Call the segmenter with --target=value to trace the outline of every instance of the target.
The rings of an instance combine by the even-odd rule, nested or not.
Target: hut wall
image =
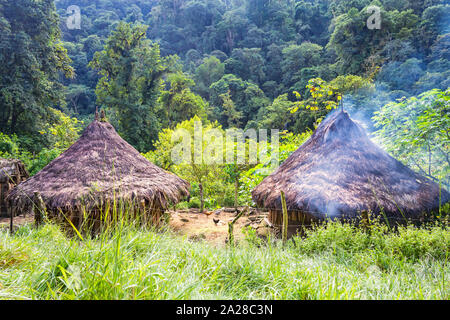
[[[111,226],[119,223],[123,219],[129,222],[147,226],[160,226],[167,222],[167,214],[163,208],[142,208],[140,205],[132,208],[117,208],[117,213],[110,207],[108,215],[105,219],[105,209],[95,209],[88,211],[81,210],[76,208],[69,209],[51,210],[46,209],[47,218],[63,226],[67,231],[74,231],[72,225],[81,231],[90,231],[95,234],[102,231],[105,226]],[[127,213],[122,217],[119,212],[122,210]]]
[[[301,211],[288,211],[288,238],[298,233],[300,233],[303,228],[310,226],[314,222],[314,218],[307,214]],[[281,229],[283,224],[283,217],[282,210],[277,210],[272,209],[269,212],[268,220],[277,228]]]
[[[17,185],[28,178],[28,174],[25,169],[23,165],[19,161],[15,160],[12,161],[8,160],[1,159],[0,166],[0,217],[8,216],[8,204],[6,200],[7,195],[11,189],[13,189]]]
[[[3,217],[8,216],[8,208],[6,198],[5,200],[6,196],[7,195],[11,188],[11,186],[8,181],[0,181],[0,217]]]

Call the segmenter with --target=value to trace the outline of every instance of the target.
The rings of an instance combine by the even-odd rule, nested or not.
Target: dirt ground
[[[192,240],[205,240],[210,243],[216,245],[223,245],[228,237],[228,223],[234,219],[238,213],[231,208],[223,208],[213,211],[207,211],[201,214],[198,209],[181,210],[175,211],[170,211],[171,217],[170,222],[170,226],[173,231],[180,235],[185,236]],[[240,217],[234,226],[234,235],[236,242],[244,238],[243,228],[250,226],[256,229],[260,228],[267,213],[251,208],[247,212]],[[34,222],[34,217],[30,215],[25,217],[19,216],[14,218],[14,223],[15,229],[21,225]],[[8,217],[0,217],[0,229],[9,228],[10,220]],[[245,209],[244,207],[239,207],[239,212]]]
[[[20,226],[29,223],[33,223],[34,221],[34,216],[28,215],[26,216],[18,216],[14,217],[14,221],[13,225],[15,230]],[[10,218],[8,217],[0,217],[0,229],[9,229],[10,227]]]
[[[171,212],[171,219],[170,224],[172,229],[181,235],[185,235],[191,239],[198,240],[203,239],[213,244],[218,245],[224,244],[228,236],[228,223],[236,217],[237,212],[231,212],[232,208],[224,208],[204,213],[199,213],[199,209],[181,210],[175,212]],[[234,237],[237,242],[244,237],[243,228],[250,226],[254,228],[258,228],[267,213],[258,211],[254,209],[250,209],[247,213],[242,215],[234,225]],[[241,207],[237,209],[241,211],[245,209]]]

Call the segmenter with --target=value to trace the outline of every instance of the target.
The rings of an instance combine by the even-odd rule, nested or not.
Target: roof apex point
[[[101,111],[100,117],[100,121],[103,122],[108,122],[106,118],[105,110],[103,108]]]

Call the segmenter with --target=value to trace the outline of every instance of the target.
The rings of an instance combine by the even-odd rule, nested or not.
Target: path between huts
[[[171,217],[170,222],[170,226],[173,231],[179,235],[188,237],[191,240],[198,241],[205,240],[214,245],[224,245],[228,235],[228,223],[234,219],[237,214],[232,208],[223,208],[211,211],[207,211],[203,214],[199,212],[199,209],[192,208],[187,210],[170,211]],[[234,225],[234,234],[236,242],[244,238],[243,229],[249,226],[256,230],[261,235],[265,235],[266,231],[264,219],[268,213],[251,208],[248,213],[242,216]],[[18,216],[14,218],[14,225],[16,228],[21,225],[34,222],[34,218],[31,214],[26,216]],[[9,228],[10,220],[8,217],[0,217],[0,228],[4,229]],[[244,210],[244,206],[237,209]]]

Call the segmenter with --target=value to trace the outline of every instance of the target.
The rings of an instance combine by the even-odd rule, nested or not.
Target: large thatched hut
[[[14,211],[32,211],[34,200],[38,191],[49,217],[69,219],[76,226],[85,220],[86,216],[94,221],[103,220],[108,208],[112,210],[119,205],[125,203],[140,212],[146,212],[142,216],[149,217],[156,222],[170,205],[174,204],[189,195],[189,184],[181,178],[158,167],[150,162],[128,143],[120,137],[110,123],[94,120],[85,130],[79,140],[62,154],[34,176],[12,190],[7,198]]]
[[[6,159],[0,158],[0,216],[8,216],[8,208],[6,198],[9,192],[17,185],[28,178],[29,175],[24,165],[21,161],[13,159]]]
[[[440,205],[450,201],[450,195],[436,183],[416,173],[392,157],[371,141],[362,128],[350,119],[349,115],[343,109],[335,112],[322,122],[309,140],[298,149],[273,173],[264,179],[251,193],[258,206],[270,209],[269,220],[278,227],[282,224],[282,210],[280,191],[285,193],[289,219],[289,232],[295,231],[300,225],[308,225],[312,222],[326,218],[346,218],[353,219],[369,211],[373,215],[383,213],[384,217],[396,220],[407,218],[417,219],[430,212],[437,210]]]

